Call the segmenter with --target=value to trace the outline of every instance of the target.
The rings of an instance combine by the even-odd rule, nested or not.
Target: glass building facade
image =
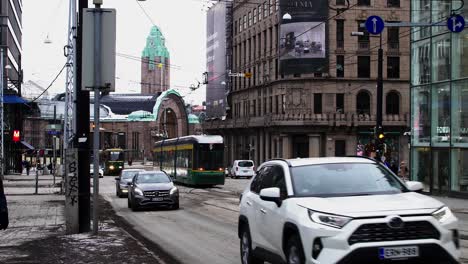
[[[461,2],[448,0],[412,0],[411,15],[412,22],[435,23],[442,22],[445,26],[411,27],[411,115],[411,179],[423,182],[426,191],[436,194],[463,195],[468,196],[468,28],[460,33],[451,33],[446,26],[446,22],[454,10],[458,14],[468,18],[468,5],[459,10]]]

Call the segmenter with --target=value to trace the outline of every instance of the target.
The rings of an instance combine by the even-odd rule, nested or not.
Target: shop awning
[[[3,100],[5,104],[24,104],[29,103],[28,101],[21,97],[16,95],[4,95],[4,96]]]
[[[30,150],[34,150],[35,148],[31,145],[28,143],[24,141],[21,141],[21,142],[24,146]]]

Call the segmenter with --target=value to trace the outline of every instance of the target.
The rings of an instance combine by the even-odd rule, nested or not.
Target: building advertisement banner
[[[328,9],[328,0],[280,0],[280,17],[287,13],[291,16],[291,19],[282,19],[280,27],[279,52],[280,52],[280,70],[282,74],[296,74],[320,72],[327,72],[328,59],[327,48],[327,29]]]

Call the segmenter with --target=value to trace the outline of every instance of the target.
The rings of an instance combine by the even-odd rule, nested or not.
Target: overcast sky
[[[117,12],[117,52],[140,58],[143,49],[152,24],[140,7],[138,3],[143,7],[155,24],[159,26],[166,38],[166,45],[169,50],[171,58],[171,64],[179,69],[171,68],[171,87],[178,90],[183,96],[189,94],[185,99],[189,103],[200,104],[206,97],[204,86],[192,93],[188,88],[191,84],[197,84],[197,80],[202,81],[202,74],[206,69],[206,15],[205,0],[148,0],[141,2],[134,0],[104,0],[103,8],[115,8]],[[64,65],[63,47],[66,43],[68,20],[68,0],[23,0],[23,51],[22,64],[24,71],[24,82],[32,80],[44,87],[48,86]],[[140,93],[140,61],[117,56],[116,63],[116,92],[123,93]],[[49,91],[54,94],[65,91],[65,71],[60,78],[55,82]],[[51,44],[44,44],[47,35],[52,42]],[[92,7],[92,1],[90,0],[88,5]]]

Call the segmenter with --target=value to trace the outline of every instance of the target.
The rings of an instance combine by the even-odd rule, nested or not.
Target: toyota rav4
[[[242,264],[262,263],[267,261],[274,263],[298,263],[331,264],[414,263],[458,263],[459,255],[459,241],[456,218],[444,204],[432,198],[419,193],[423,187],[419,182],[403,182],[381,163],[371,159],[359,157],[348,157],[344,158],[320,158],[285,160],[273,160],[263,163],[241,197],[238,231]]]

